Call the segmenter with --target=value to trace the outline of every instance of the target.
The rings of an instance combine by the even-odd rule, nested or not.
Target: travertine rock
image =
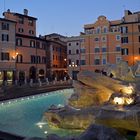
[[[129,82],[134,82],[135,81],[135,77],[134,72],[133,72],[131,67],[129,67],[127,62],[122,60],[123,61],[118,62],[120,63],[115,64],[111,64],[106,66],[105,70],[108,74],[108,76],[111,72],[112,73],[114,78]]]
[[[81,135],[78,139],[79,140],[126,140],[126,138],[124,138],[124,137],[120,135],[120,133],[115,130],[116,129],[111,128],[101,125],[93,124],[95,125],[92,125],[82,134]]]
[[[105,102],[108,101],[112,93],[112,92],[109,91],[111,90],[103,89],[105,90],[101,89],[97,89],[90,87],[87,86],[77,81],[75,81],[74,86],[76,90],[75,89],[75,94],[73,94],[69,100],[69,105],[70,105],[76,108],[84,108],[94,106],[101,105]]]
[[[97,73],[89,71],[81,71],[78,75],[78,81],[75,81],[73,85],[75,89],[75,94],[71,96],[71,97],[69,100],[69,105],[70,105],[77,108],[84,108],[93,106],[102,105],[109,100],[112,94],[115,93],[119,93],[126,94],[127,89],[126,91],[125,89],[127,88],[126,82],[125,84],[121,81],[113,79],[109,77],[102,75],[99,73]]]
[[[126,109],[124,108],[123,108],[119,110],[112,109],[108,109],[104,107],[104,109],[101,109],[97,116],[96,115],[95,123],[101,124],[104,125],[111,127],[129,131],[133,131],[138,132],[139,135],[140,129],[140,110],[137,110],[138,108],[131,107]]]
[[[101,125],[91,125],[88,129],[79,136],[74,138],[70,137],[65,138],[59,137],[55,135],[51,135],[47,136],[47,140],[126,140],[126,138],[124,138],[124,137],[120,135],[120,133],[115,130],[116,129],[111,128]]]
[[[56,109],[58,110],[54,109],[56,110],[50,108],[46,113],[45,111],[44,118],[43,116],[44,120],[44,121],[48,121],[48,124],[53,127],[63,128],[68,129],[86,129],[91,124],[94,122],[94,117],[95,119],[94,114],[96,114],[98,112],[97,108],[92,109],[92,108],[89,109],[77,110],[73,108],[68,107],[66,106],[67,107],[63,107]]]

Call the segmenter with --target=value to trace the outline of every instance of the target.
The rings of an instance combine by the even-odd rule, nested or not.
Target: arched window
[[[104,33],[107,33],[108,30],[107,27],[104,27],[103,30]]]
[[[99,26],[96,30],[96,33],[99,34],[101,30],[100,31],[100,27]]]

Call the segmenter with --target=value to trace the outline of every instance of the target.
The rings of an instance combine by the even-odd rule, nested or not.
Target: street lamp
[[[16,61],[16,59],[19,53],[17,52],[16,51],[15,55],[12,56],[12,59]]]
[[[16,54],[12,56],[13,61],[14,59],[15,67],[15,71],[13,73],[13,83],[14,81],[17,86],[17,64],[16,66],[17,61],[17,57],[19,53],[17,52],[14,53]]]
[[[69,66],[71,69],[72,67],[71,76],[72,74],[72,79],[75,79],[74,72],[74,68],[78,67],[77,66],[73,61]]]

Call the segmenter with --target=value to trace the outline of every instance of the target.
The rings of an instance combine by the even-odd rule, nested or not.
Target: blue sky
[[[79,35],[79,33],[84,30],[83,29],[84,24],[92,23],[96,20],[98,16],[103,15],[105,15],[109,20],[113,20],[120,19],[124,14],[124,9],[128,9],[132,11],[132,12],[139,11],[140,11],[140,0],[5,0],[0,0],[0,10],[1,16],[2,18],[2,13],[3,11],[9,9],[14,12],[23,13],[23,9],[25,9],[25,8],[29,10],[29,16],[33,16],[38,18],[37,25],[37,35],[42,34],[42,35],[51,33],[55,32],[63,35],[72,36]],[[5,7],[4,5],[4,1],[5,1]]]

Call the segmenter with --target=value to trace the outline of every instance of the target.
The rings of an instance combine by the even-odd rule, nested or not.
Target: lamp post
[[[19,53],[17,52],[14,53],[16,54],[12,56],[12,57],[15,62],[15,70],[13,74],[13,80],[16,86],[17,84],[17,67],[16,62],[17,64],[17,58]]]
[[[71,75],[73,80],[74,78],[75,80],[74,70],[77,66],[73,61],[69,66],[71,69],[72,67]]]

